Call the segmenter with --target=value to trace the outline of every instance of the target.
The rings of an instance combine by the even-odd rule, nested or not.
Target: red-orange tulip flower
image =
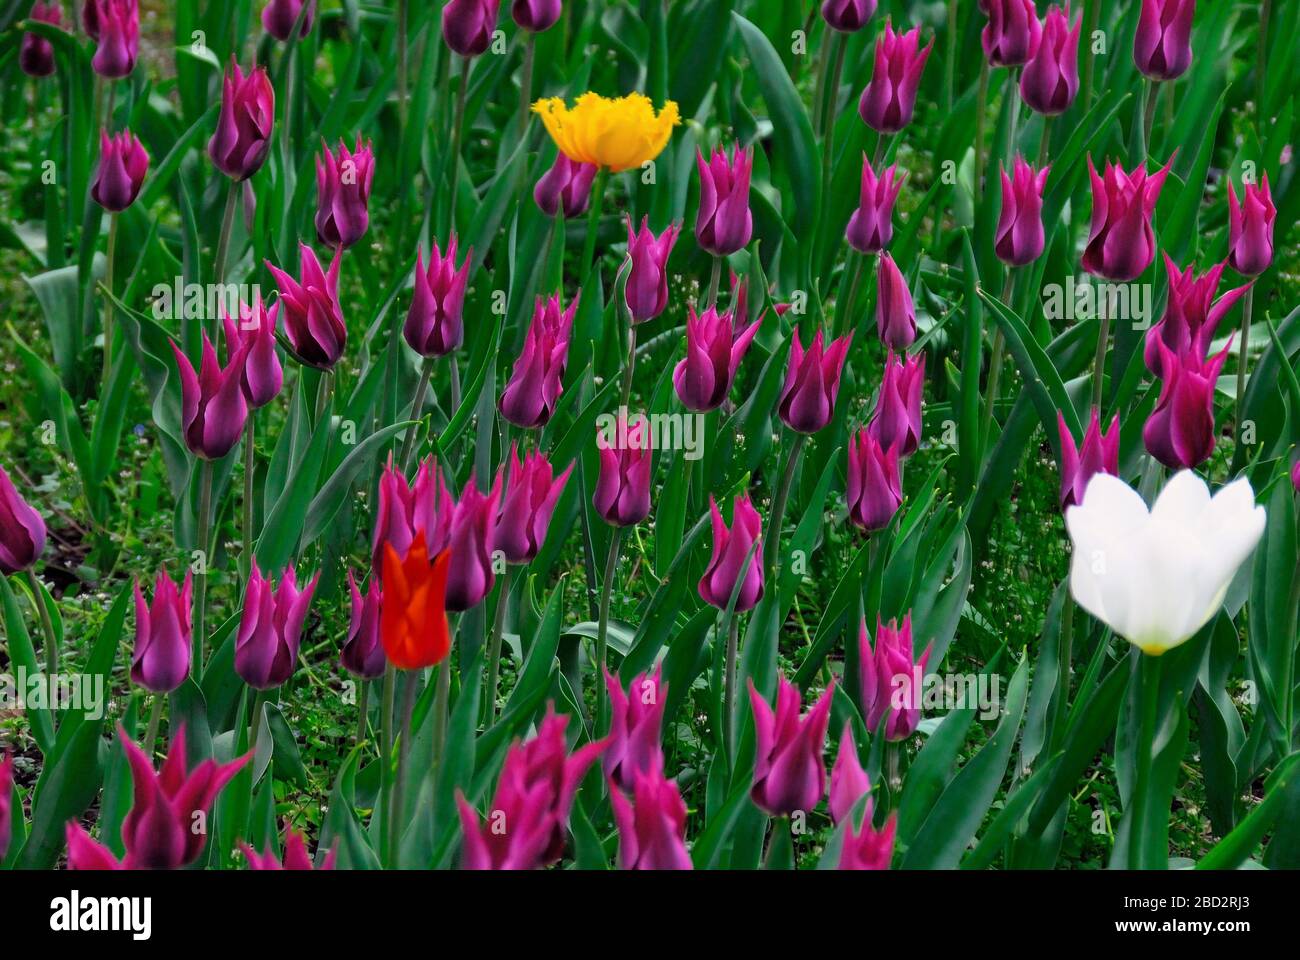
[[[449,654],[450,638],[445,607],[445,595],[451,551],[443,549],[430,564],[423,532],[419,532],[405,557],[401,560],[391,544],[385,544],[383,564],[384,593],[380,616],[381,638],[389,662],[399,669],[412,670],[437,664]]]

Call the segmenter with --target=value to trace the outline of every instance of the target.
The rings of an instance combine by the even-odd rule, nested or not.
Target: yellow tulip
[[[649,98],[637,92],[613,100],[588,91],[580,96],[571,109],[561,98],[539,99],[533,106],[559,149],[573,161],[595,164],[615,173],[641,166],[659,155],[669,140],[673,127],[681,123],[677,103],[667,100],[657,115]]]

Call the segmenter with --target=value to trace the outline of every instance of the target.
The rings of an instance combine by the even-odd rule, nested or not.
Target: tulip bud
[[[448,546],[455,504],[436,461],[431,457],[420,464],[413,487],[408,484],[404,475],[395,468],[391,456],[379,484],[378,501],[372,545],[373,571],[383,572],[386,545],[392,546],[399,561],[404,561],[418,534],[422,534],[428,551],[434,556]]]
[[[642,674],[635,677],[625,694],[617,677],[605,670],[605,681],[609,695],[610,725],[608,744],[602,759],[604,773],[618,789],[628,792],[633,791],[637,775],[660,773],[663,767],[661,740],[667,689],[662,680],[662,666],[658,666],[653,674]]]
[[[1149,453],[1170,469],[1191,469],[1208,460],[1214,450],[1216,439],[1214,411],[1214,394],[1219,375],[1231,348],[1231,337],[1228,345],[1216,356],[1204,360],[1190,350],[1177,355],[1161,341],[1156,341],[1162,369],[1162,389],[1155,408],[1144,426],[1143,439]]]
[[[891,255],[885,251],[879,258],[877,274],[877,285],[878,289],[876,313],[878,335],[883,344],[891,350],[904,351],[915,341],[917,334],[915,311],[910,290],[905,279]]]
[[[778,415],[790,429],[806,434],[816,433],[828,425],[833,415],[844,364],[852,339],[852,332],[831,342],[823,351],[823,333],[818,330],[810,347],[804,352],[796,327],[792,338],[787,376],[778,404]]]
[[[248,408],[243,391],[242,384],[249,348],[249,343],[240,343],[234,350],[224,368],[220,365],[216,351],[205,331],[203,338],[201,367],[197,375],[188,357],[171,341],[178,369],[182,393],[182,421],[185,442],[192,453],[205,460],[218,460],[226,456],[239,440],[248,417]]]
[[[872,824],[872,803],[868,801],[859,832],[855,834],[851,823],[846,830],[843,838],[838,870],[888,870],[891,864],[898,819],[897,811],[891,813],[881,831],[876,831]]]
[[[234,181],[243,181],[253,176],[262,166],[269,152],[275,109],[274,89],[264,67],[258,67],[245,76],[233,60],[223,80],[223,91],[217,127],[208,144],[208,152],[215,166]]]
[[[863,713],[868,729],[874,734],[888,714],[885,734],[887,740],[893,742],[905,739],[915,732],[920,720],[921,691],[915,681],[924,673],[933,646],[929,645],[914,664],[911,616],[909,611],[900,627],[892,618],[887,625],[878,620],[874,651],[870,645],[865,620],[861,621],[859,635],[860,679]]]
[[[1134,60],[1140,72],[1155,81],[1171,80],[1181,76],[1189,68],[1192,58],[1190,36],[1196,0],[1142,0],[1134,44]]]
[[[19,64],[24,73],[35,78],[50,76],[55,72],[55,61],[52,43],[41,35],[31,32],[25,32],[22,38],[19,56]],[[61,26],[61,10],[56,0],[46,4],[41,0],[37,0],[30,11],[29,20]]]
[[[14,769],[12,756],[7,752],[0,759],[0,863],[4,863],[12,837],[12,808]]]
[[[1014,164],[1014,179],[1008,177],[1004,168],[1000,168],[1002,191],[1001,213],[996,232],[995,251],[1000,260],[1012,266],[1025,266],[1041,256],[1045,243],[1042,215],[1043,190],[1049,173],[1049,166],[1037,171],[1017,155]]]
[[[860,799],[871,792],[870,780],[860,763],[851,721],[846,720],[839,744],[839,751],[830,778],[828,810],[833,823],[837,825],[847,820]]]
[[[511,444],[509,475],[496,524],[495,537],[497,548],[503,552],[508,563],[527,564],[535,558],[545,541],[551,517],[574,466],[570,464],[558,478],[554,477],[553,468],[545,454],[538,450],[529,450],[521,461],[517,454],[517,445]]]
[[[627,220],[628,240],[627,254],[629,266],[625,288],[625,301],[633,322],[638,323],[657,317],[666,308],[668,300],[667,263],[681,227],[672,224],[656,237],[648,227],[648,218],[643,218],[640,229],[633,233],[630,216]]]
[[[908,457],[917,450],[922,432],[922,408],[925,362],[924,353],[897,359],[890,350],[885,367],[877,403],[867,429],[868,434],[883,450],[897,446],[899,457]]]
[[[761,319],[738,331],[735,326],[735,316],[744,317],[743,284],[740,295],[733,298],[733,312],[719,313],[714,306],[697,315],[694,304],[688,304],[686,328],[686,357],[674,368],[673,381],[678,396],[687,409],[697,412],[706,412],[718,408],[729,394],[739,365],[759,328]]]
[[[125,77],[133,72],[139,52],[139,13],[137,0],[88,0],[83,16],[87,26],[87,32],[97,43],[97,49],[92,59],[92,69],[102,77],[113,79]],[[93,33],[89,26],[92,20],[94,27]],[[94,6],[93,12],[87,9]]]
[[[1069,23],[1068,1],[1065,12],[1055,4],[1050,7],[1044,21],[1041,41],[1036,52],[1024,67],[1020,79],[1021,97],[1029,107],[1039,113],[1048,116],[1060,115],[1074,103],[1079,88],[1078,49],[1083,15],[1077,16],[1072,27]]]
[[[435,240],[426,269],[419,250],[414,277],[414,297],[403,328],[404,338],[414,351],[424,357],[443,357],[455,351],[463,341],[463,306],[472,258],[472,250],[467,252],[459,268],[455,264],[457,252],[457,236],[451,232],[445,257]]]
[[[883,447],[866,428],[850,438],[846,490],[850,520],[867,534],[887,527],[902,502],[900,451],[897,446]]]
[[[137,580],[134,589],[136,616],[136,639],[130,674],[132,683],[158,694],[169,694],[181,686],[190,673],[192,628],[191,609],[192,576],[188,570],[180,591],[165,572],[159,571],[156,581],[152,606],[147,606]]]
[[[693,866],[684,841],[687,809],[675,781],[666,779],[658,769],[650,773],[637,773],[630,791],[631,801],[615,788],[610,790],[609,797],[619,834],[619,868],[625,870],[692,870]]]
[[[534,191],[535,202],[546,216],[554,218],[561,209],[566,220],[578,218],[587,211],[590,199],[592,184],[599,168],[594,164],[571,160],[566,154],[560,151],[550,169],[537,181]]]
[[[426,548],[424,531],[419,531],[404,559],[400,558],[391,544],[384,544],[383,572],[384,594],[380,612],[381,639],[388,660],[396,669],[413,670],[433,666],[446,658],[450,651],[450,638],[445,599],[452,552],[444,548],[431,562]]]
[[[758,603],[764,593],[763,570],[762,520],[746,493],[735,496],[732,529],[728,529],[714,499],[710,494],[710,506],[713,534],[713,556],[697,588],[701,598],[721,610],[727,609],[736,586],[740,585],[734,610],[738,612],[750,610]]]
[[[535,33],[545,32],[558,21],[562,13],[561,0],[513,0],[511,11],[513,19],[520,28]]]
[[[1058,411],[1058,425],[1061,453],[1061,480],[1060,503],[1063,512],[1070,506],[1082,503],[1090,479],[1100,473],[1118,475],[1120,435],[1118,414],[1113,419],[1105,434],[1100,430],[1099,410],[1093,406],[1089,425],[1081,448],[1077,447],[1074,438],[1066,424],[1063,414]]]
[[[348,672],[362,679],[376,679],[384,674],[387,662],[380,635],[380,617],[382,594],[378,577],[372,576],[364,599],[350,569],[348,575],[351,600],[350,622],[346,640],[341,649],[340,662]]]
[[[561,394],[573,322],[578,302],[577,294],[567,310],[563,310],[558,293],[544,302],[538,297],[523,349],[513,368],[512,375],[499,401],[499,409],[505,419],[524,429],[542,427],[551,419]]]
[[[826,784],[823,751],[834,687],[833,682],[806,715],[800,716],[802,700],[798,688],[779,675],[775,710],[760,696],[751,678],[748,683],[755,733],[755,757],[751,798],[756,805],[770,816],[789,816],[798,811],[811,812],[826,793]]]
[[[259,871],[311,871],[315,869],[307,850],[304,836],[291,829],[286,832],[284,862],[275,855],[273,847],[268,846],[264,853],[259,854],[249,846],[241,841],[239,845],[247,860],[249,869]],[[336,867],[337,841],[323,859],[320,870],[332,870]]]
[[[46,525],[40,514],[19,495],[5,470],[0,466],[0,574],[8,576],[31,568],[40,557],[44,549],[46,540]]]
[[[118,213],[130,207],[138,196],[150,162],[149,156],[140,142],[127,129],[111,137],[101,129],[101,160],[91,191],[92,198],[102,207],[112,213]]]
[[[989,21],[981,33],[981,41],[986,58],[991,66],[1017,67],[1026,64],[1038,52],[1041,36],[1041,27],[1037,17],[1033,0],[991,0],[988,5]]]
[[[707,164],[701,151],[697,150],[697,164],[700,180],[700,197],[696,228],[697,242],[702,249],[717,256],[727,256],[742,249],[749,243],[752,233],[752,216],[749,204],[749,198],[753,161],[752,148],[741,149],[736,143],[729,159],[724,149],[715,149]]]
[[[647,419],[642,417],[630,424],[624,412],[620,411],[615,437],[607,438],[603,433],[598,435],[600,471],[593,497],[593,506],[606,522],[619,527],[635,525],[646,518],[650,511],[650,488],[652,476],[652,440]]]
[[[288,680],[296,668],[302,629],[319,576],[319,571],[301,592],[297,588],[293,565],[287,567],[277,592],[270,577],[264,579],[254,559],[245,594],[245,601],[238,632],[235,654],[235,671],[248,685],[258,690],[265,690],[280,686]]]
[[[934,43],[934,38],[923,50],[919,50],[920,27],[905,34],[893,32],[891,22],[887,20],[884,32],[876,40],[872,77],[860,97],[859,113],[865,123],[880,134],[895,134],[910,124],[913,115],[920,79]]]
[[[896,164],[885,169],[878,179],[864,151],[860,193],[860,205],[851,216],[846,229],[846,240],[856,250],[865,254],[878,253],[889,246],[893,233],[892,218],[894,206],[906,176],[898,177]]]
[[[1278,210],[1272,201],[1267,172],[1264,172],[1259,186],[1246,183],[1240,204],[1232,182],[1228,183],[1229,199],[1229,262],[1233,269],[1245,276],[1256,276],[1268,269],[1274,258],[1274,226]]]
[[[465,611],[478,605],[493,588],[495,581],[492,555],[495,550],[495,533],[502,482],[499,472],[490,492],[485,495],[479,491],[472,473],[452,514],[449,545],[455,561],[450,570],[446,587],[446,609],[455,612]]]
[[[278,302],[267,311],[258,296],[251,307],[241,304],[238,310],[240,319],[236,321],[223,312],[223,324],[228,352],[233,355],[243,348],[247,354],[241,384],[249,410],[259,409],[269,403],[279,394],[283,383],[283,369],[276,349],[275,328],[280,306]]]
[[[1158,198],[1172,162],[1150,176],[1143,166],[1129,174],[1117,165],[1107,162],[1104,176],[1099,176],[1089,155],[1088,162],[1092,190],[1093,206],[1090,233],[1082,259],[1084,270],[1112,281],[1130,282],[1140,276],[1154,259],[1155,241],[1151,220]]]
[[[317,236],[321,243],[332,248],[350,248],[364,236],[368,227],[368,204],[374,172],[374,160],[370,141],[363,148],[359,136],[354,151],[350,153],[344,142],[340,141],[337,155],[322,143],[322,154],[316,158],[318,209],[315,219]]]
[[[296,40],[305,35],[310,31],[316,11],[316,0],[271,0],[262,12],[262,22],[264,29],[278,40],[288,42],[301,12],[302,18],[301,31]],[[304,5],[307,11],[302,12]]]
[[[287,337],[298,360],[320,370],[330,370],[342,355],[346,344],[347,328],[343,318],[338,293],[341,250],[336,250],[328,272],[323,271],[315,253],[309,246],[300,243],[300,282],[267,261],[266,265],[277,282]]]
[[[861,29],[875,12],[877,7],[877,0],[822,0],[821,13],[828,26],[843,33],[853,33]]]
[[[1226,263],[1218,264],[1204,275],[1197,278],[1192,267],[1181,272],[1166,252],[1164,256],[1169,287],[1166,311],[1162,319],[1148,330],[1145,340],[1144,359],[1149,369],[1157,376],[1163,376],[1162,360],[1157,344],[1162,341],[1176,356],[1190,352],[1198,358],[1206,358],[1218,327],[1226,314],[1249,290],[1250,284],[1230,290],[1215,302],[1215,298]]]
[[[479,56],[488,49],[497,24],[500,0],[449,0],[442,12],[442,28],[445,41],[451,50],[463,57]]]

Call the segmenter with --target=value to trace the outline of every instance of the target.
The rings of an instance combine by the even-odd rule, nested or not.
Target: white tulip
[[[1260,540],[1265,527],[1265,509],[1256,505],[1252,488],[1245,478],[1231,483],[1212,497],[1204,481],[1186,469],[1169,480],[1150,510],[1136,491],[1114,476],[1099,473],[1090,480],[1082,504],[1068,508],[1064,519],[1073,544],[1070,587],[1078,605],[1146,653],[1156,657],[1188,640],[1219,610],[1233,577]]]

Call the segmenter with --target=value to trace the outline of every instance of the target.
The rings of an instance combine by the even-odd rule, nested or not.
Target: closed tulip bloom
[[[847,828],[843,838],[838,870],[889,870],[892,859],[898,820],[897,811],[891,813],[884,826],[877,832],[872,825],[872,803],[868,801],[860,829],[856,834],[851,823]]]
[[[362,679],[376,679],[384,674],[387,661],[380,634],[380,615],[382,600],[382,592],[378,577],[372,577],[366,593],[363,598],[350,569],[348,579],[351,598],[351,609],[348,633],[340,654],[340,662],[348,672]]]
[[[597,165],[572,160],[562,152],[558,152],[552,166],[537,182],[534,189],[534,198],[537,205],[546,216],[553,218],[561,211],[566,219],[576,219],[586,212],[590,201],[592,185],[598,170]]]
[[[816,433],[828,425],[833,415],[844,364],[852,338],[852,332],[832,342],[823,349],[823,333],[818,330],[810,347],[805,352],[796,327],[791,344],[788,371],[778,405],[778,413],[782,421],[791,429],[804,434]]]
[[[707,163],[701,151],[697,150],[697,164],[700,180],[700,198],[696,226],[697,242],[701,248],[717,256],[727,256],[742,249],[748,244],[752,234],[752,215],[749,204],[749,198],[753,161],[752,148],[741,149],[736,143],[729,159],[725,149],[715,149]]]
[[[38,78],[52,75],[55,71],[55,61],[52,43],[44,37],[32,32],[25,32],[22,38],[19,56],[20,67],[27,75]],[[61,26],[61,11],[57,0],[47,3],[38,0],[33,6],[29,15],[30,20],[47,23],[57,26]]]
[[[605,671],[605,682],[609,694],[610,724],[608,743],[601,759],[604,773],[618,789],[629,792],[633,790],[637,775],[661,772],[663,765],[662,742],[662,723],[666,702],[667,689],[662,680],[662,666],[658,665],[653,674],[643,673],[634,678],[625,694],[617,676]]]
[[[248,406],[243,392],[242,383],[249,347],[242,343],[236,348],[223,369],[214,348],[205,331],[203,335],[202,360],[197,374],[188,358],[175,342],[171,343],[177,364],[182,389],[182,423],[187,447],[198,457],[208,460],[218,460],[226,456],[239,440],[248,417]]]
[[[850,721],[846,721],[840,740],[838,755],[832,770],[830,780],[828,811],[833,823],[840,824],[848,818],[861,798],[871,792],[870,780],[861,765]]]
[[[295,354],[304,363],[320,370],[330,370],[341,356],[346,345],[347,332],[338,295],[338,286],[341,251],[336,250],[327,274],[322,268],[313,250],[305,244],[300,244],[300,282],[267,261],[267,266],[277,283],[286,334]]]
[[[400,561],[405,559],[418,534],[422,534],[429,555],[436,555],[450,543],[451,525],[456,503],[436,462],[431,456],[423,461],[417,471],[414,484],[409,484],[403,474],[395,468],[391,455],[380,481],[376,516],[372,544],[372,563],[374,571],[382,573],[386,546],[391,545]]]
[[[98,45],[91,62],[95,72],[103,77],[113,79],[126,77],[134,70],[139,51],[139,13],[137,0],[88,0],[87,7],[94,6],[94,12],[85,14],[86,18],[93,19],[95,30],[91,35]]]
[[[860,30],[875,12],[877,7],[877,0],[822,0],[821,13],[823,18],[829,26],[840,32],[851,33]]]
[[[1157,656],[1187,641],[1218,612],[1237,570],[1253,551],[1265,529],[1265,510],[1257,505],[1250,482],[1244,478],[1224,486],[1212,498],[1204,481],[1191,471],[1180,471],[1166,484],[1150,511],[1140,495],[1120,479],[1101,474],[1090,483],[1082,504],[1069,509],[1064,517],[1073,546],[1070,581],[1071,593],[1080,606],[1144,652]]]
[[[881,254],[878,265],[877,278],[878,292],[876,310],[877,330],[881,342],[891,350],[904,351],[915,341],[917,334],[915,310],[911,293],[905,278],[892,257],[887,252]]]
[[[451,550],[444,549],[431,560],[425,545],[425,535],[420,531],[403,559],[390,544],[385,544],[383,564],[383,600],[380,613],[381,640],[389,662],[398,669],[413,670],[432,666],[444,660],[450,651],[450,636],[446,611],[446,591],[451,562]]]
[[[739,315],[743,319],[743,286],[741,296],[733,299],[733,311],[719,313],[714,306],[697,315],[694,304],[688,304],[686,327],[686,357],[675,366],[673,380],[678,397],[687,409],[697,412],[705,412],[718,408],[729,395],[738,368],[760,326],[761,318],[743,329],[736,328],[735,319]]]
[[[1090,155],[1088,161],[1092,192],[1093,205],[1090,234],[1081,260],[1085,271],[1112,281],[1129,282],[1140,276],[1155,258],[1155,240],[1151,220],[1159,195],[1173,162],[1151,175],[1141,166],[1129,174],[1116,164],[1106,163],[1104,176],[1098,175]]]
[[[551,519],[559,499],[574,468],[572,462],[557,478],[548,457],[539,450],[530,450],[520,459],[517,452],[517,444],[512,444],[509,465],[509,474],[496,523],[495,543],[510,564],[527,564],[536,557],[545,541]]]
[[[730,313],[742,324],[750,319],[752,314],[749,305],[749,277],[739,278],[734,271],[729,271],[729,283],[731,292]],[[777,317],[784,316],[791,308],[791,303],[774,303],[772,308]],[[761,320],[766,311],[761,311],[755,321]],[[769,289],[769,293],[774,295],[774,290]]]
[[[46,539],[46,526],[42,516],[19,495],[7,472],[0,466],[0,574],[11,575],[28,569],[34,565],[44,550]]]
[[[449,0],[442,12],[442,29],[444,38],[449,48],[463,58],[482,54],[487,50],[496,27],[499,13],[500,0]]]
[[[149,167],[150,157],[140,142],[127,129],[111,137],[106,131],[101,130],[101,157],[96,177],[91,189],[92,199],[110,213],[118,213],[130,207],[136,200]]]
[[[1181,272],[1166,252],[1164,256],[1169,288],[1166,310],[1161,320],[1146,332],[1144,358],[1149,369],[1157,376],[1163,375],[1162,359],[1157,345],[1162,341],[1176,356],[1189,352],[1198,358],[1206,358],[1222,319],[1249,290],[1250,284],[1230,290],[1216,301],[1220,281],[1227,263],[1220,263],[1198,278],[1191,267]]]
[[[880,134],[894,134],[906,127],[912,120],[920,79],[934,43],[934,39],[923,49],[919,49],[920,31],[918,26],[906,34],[893,32],[891,21],[887,20],[884,32],[876,41],[872,76],[859,100],[859,113],[865,123]]]
[[[897,446],[884,447],[872,436],[869,429],[864,429],[855,436],[851,436],[849,445],[846,496],[850,521],[867,534],[887,527],[901,504],[902,499],[900,451]]]
[[[1101,432],[1098,408],[1093,406],[1089,423],[1081,447],[1076,445],[1075,439],[1066,424],[1063,414],[1058,411],[1058,428],[1061,452],[1061,478],[1060,503],[1062,511],[1083,501],[1089,481],[1098,474],[1118,475],[1119,448],[1120,442],[1119,416],[1115,415],[1106,433]]]
[[[147,605],[137,580],[134,587],[136,618],[136,638],[130,673],[132,683],[158,694],[170,694],[182,684],[190,673],[192,624],[191,611],[192,577],[188,570],[180,590],[164,572],[160,571],[156,579],[152,605]]]
[[[262,14],[262,23],[265,30],[277,39],[283,42],[289,41],[301,13],[302,19],[300,36],[304,36],[310,31],[316,11],[316,0],[270,0]]]
[[[1054,116],[1062,113],[1072,105],[1079,90],[1078,49],[1083,15],[1076,16],[1073,26],[1069,23],[1069,5],[1067,1],[1064,11],[1054,3],[1049,9],[1044,21],[1041,39],[1036,52],[1025,65],[1020,78],[1021,97],[1031,109],[1043,115]]]
[[[260,854],[241,841],[239,845],[247,860],[249,869],[257,871],[311,871],[315,869],[307,849],[304,837],[295,830],[290,829],[286,832],[284,861],[275,854],[273,847],[269,846],[264,853]],[[336,861],[337,843],[326,855],[321,865],[320,870],[334,870]]]
[[[1001,212],[996,231],[995,252],[1002,261],[1012,266],[1024,266],[1036,260],[1043,252],[1045,240],[1042,218],[1043,190],[1050,170],[1047,166],[1038,171],[1017,155],[1014,164],[1014,178],[1008,177],[1005,169],[1000,167],[1002,189]]]
[[[1204,360],[1190,351],[1177,355],[1160,341],[1156,341],[1162,368],[1162,389],[1156,406],[1143,428],[1144,445],[1150,454],[1170,469],[1191,469],[1206,461],[1213,453],[1216,440],[1214,397],[1217,380],[1231,348],[1231,337],[1227,346],[1216,356]]]
[[[981,33],[981,41],[986,58],[991,66],[1015,67],[1028,63],[1038,50],[1041,38],[1041,26],[1037,17],[1033,0],[990,0],[987,11],[990,20]]]
[[[1172,80],[1186,73],[1192,60],[1190,37],[1195,8],[1195,0],[1142,0],[1134,44],[1134,60],[1140,72],[1156,81]]]
[[[545,301],[538,297],[523,349],[513,368],[511,377],[499,401],[499,409],[505,419],[524,429],[540,428],[550,421],[561,394],[573,322],[578,302],[578,296],[564,311],[558,293]]]
[[[650,490],[652,475],[652,441],[649,431],[649,422],[643,417],[631,423],[620,413],[616,437],[610,440],[602,435],[598,438],[600,470],[593,497],[593,506],[606,522],[619,527],[631,526],[647,518],[650,511]]]
[[[748,685],[755,730],[755,757],[751,798],[756,805],[770,816],[789,816],[798,811],[811,812],[826,793],[826,775],[824,763],[824,745],[834,687],[833,683],[806,715],[800,715],[802,701],[798,688],[779,675],[775,709],[762,698],[750,678]]]
[[[678,106],[674,101],[666,101],[657,115],[649,98],[637,92],[613,100],[588,91],[581,95],[571,109],[561,98],[540,99],[534,104],[533,111],[539,114],[548,133],[559,149],[572,160],[605,168],[614,173],[642,166],[657,157],[666,145],[674,127],[681,123]]]
[[[264,690],[280,686],[290,678],[296,667],[302,630],[314,591],[320,576],[319,571],[301,592],[297,588],[295,572],[292,564],[287,568],[276,591],[271,579],[263,577],[254,559],[245,595],[245,601],[238,632],[235,654],[235,672],[252,688]]]
[[[734,610],[738,612],[750,610],[758,603],[764,592],[763,571],[762,519],[750,501],[747,493],[741,493],[734,500],[732,528],[728,529],[714,499],[710,494],[710,507],[713,535],[713,555],[697,588],[701,598],[721,610],[727,609],[738,583],[740,587]]]
[[[344,142],[340,141],[336,154],[322,143],[322,154],[316,158],[318,205],[315,221],[317,236],[321,243],[332,248],[350,248],[365,235],[369,224],[368,207],[374,172],[374,161],[371,143],[367,141],[363,147],[358,135],[354,150],[350,152]]]
[[[274,90],[265,68],[259,66],[246,75],[233,60],[223,80],[223,91],[217,127],[208,144],[208,152],[215,166],[234,181],[243,181],[253,176],[262,166],[269,152],[275,111]]]
[[[414,351],[424,357],[443,357],[455,351],[464,342],[463,307],[472,258],[472,250],[467,252],[458,269],[455,263],[457,255],[457,237],[452,231],[444,255],[435,240],[426,269],[421,251],[417,251],[417,262],[414,277],[414,295],[403,329],[404,338]]]
[[[884,371],[881,388],[873,414],[867,428],[869,434],[884,450],[897,446],[899,457],[908,457],[917,450],[922,432],[922,409],[925,363],[924,353],[896,359],[892,351],[888,355]]]
[[[449,544],[456,563],[450,568],[445,591],[446,610],[457,612],[468,610],[478,605],[492,589],[495,582],[492,555],[496,548],[495,535],[502,483],[501,474],[497,475],[494,485],[487,494],[480,492],[472,473],[452,515]]]
[[[877,253],[888,247],[892,239],[893,231],[892,219],[894,206],[906,176],[898,177],[896,164],[886,168],[881,176],[877,177],[864,151],[860,193],[860,205],[851,216],[846,229],[846,239],[854,249],[864,254]]]
[[[513,0],[511,11],[513,19],[520,28],[535,33],[546,31],[558,21],[562,13],[562,0]]]
[[[238,322],[223,312],[223,324],[228,352],[233,353],[246,348],[247,356],[243,371],[242,388],[249,410],[261,409],[278,395],[283,385],[283,370],[276,348],[275,332],[279,303],[274,304],[268,312],[258,295],[252,306],[240,305]]]
[[[0,864],[5,860],[12,838],[12,803],[14,772],[13,758],[7,753],[0,760]]]
[[[108,848],[95,841],[83,827],[74,819],[67,822],[65,826],[65,840],[67,847],[67,869],[75,871],[107,871],[124,870],[128,868]]]
[[[659,769],[648,773],[636,773],[630,791],[630,799],[617,789],[610,789],[609,799],[619,834],[618,867],[623,870],[692,870],[693,866],[684,841],[687,809],[675,781],[665,778]]]
[[[1240,203],[1233,184],[1229,180],[1229,262],[1233,269],[1246,276],[1256,276],[1268,269],[1274,259],[1274,228],[1277,212],[1271,196],[1267,172],[1264,172],[1260,185],[1245,184]]]
[[[658,317],[668,304],[667,263],[680,230],[678,225],[670,225],[657,238],[648,226],[648,218],[643,218],[639,231],[633,232],[630,216],[627,221],[628,241],[627,252],[629,267],[625,288],[625,301],[634,324]]]
[[[910,611],[905,617],[901,626],[892,618],[887,625],[878,620],[874,649],[870,646],[865,620],[861,622],[859,635],[860,679],[864,716],[869,731],[876,733],[888,714],[884,735],[892,742],[903,740],[915,732],[920,721],[921,692],[914,679],[924,675],[932,647],[928,645],[917,661],[913,661],[913,641],[911,615]]]

